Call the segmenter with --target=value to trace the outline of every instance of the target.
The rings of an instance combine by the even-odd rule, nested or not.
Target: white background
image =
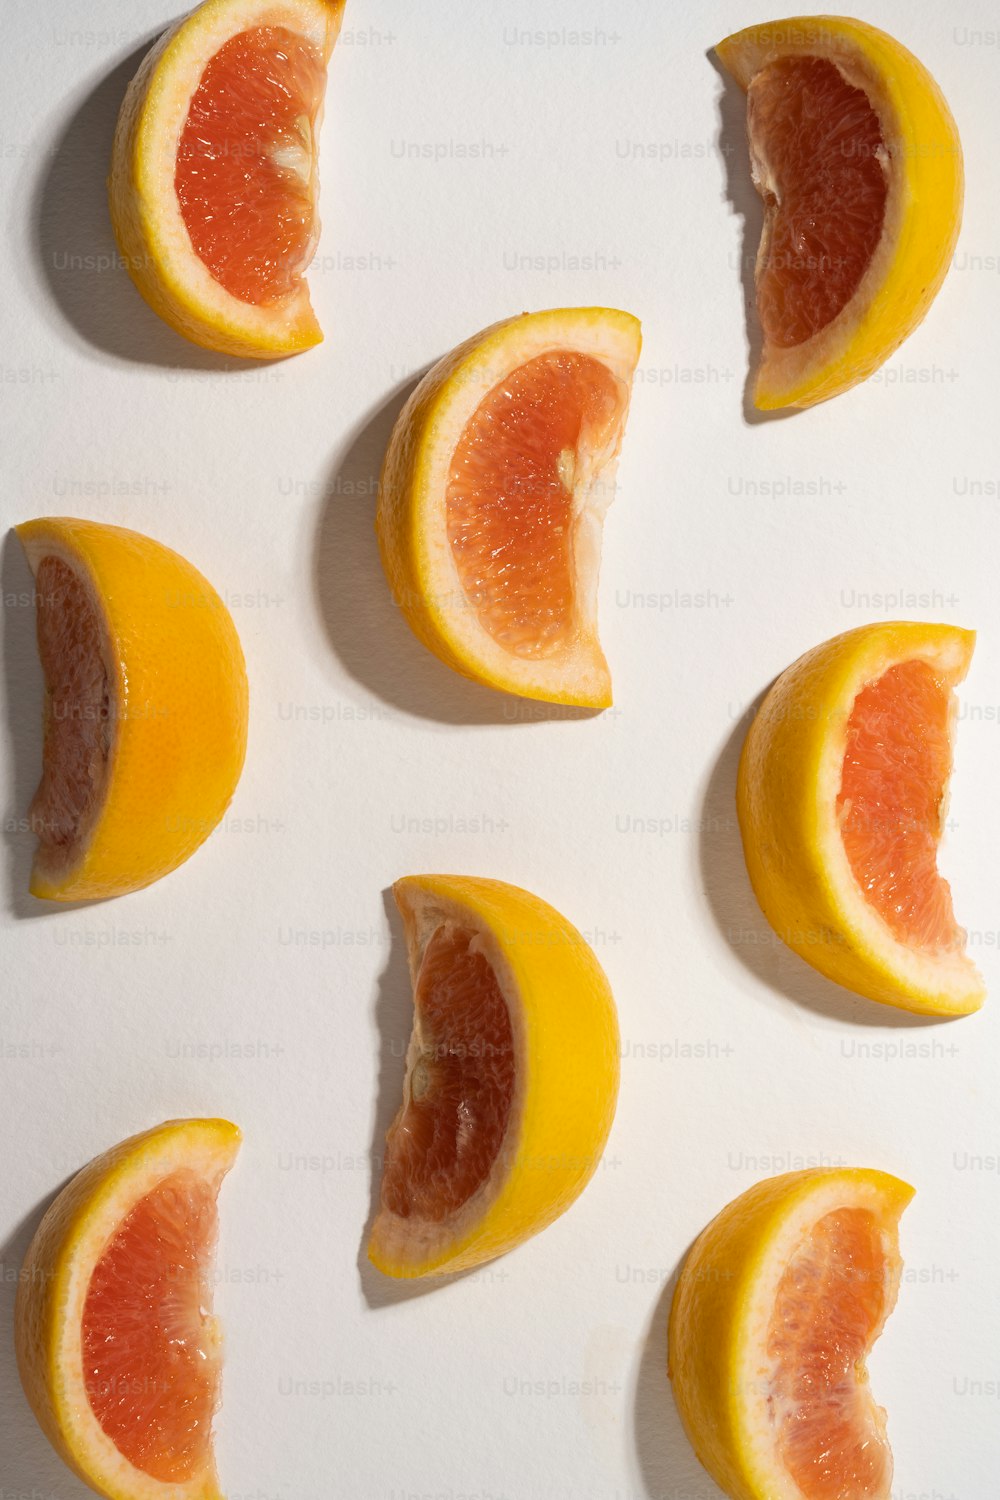
[[[872,2],[865,17],[896,33],[929,65],[955,109],[965,146],[969,199],[955,267],[925,323],[877,378],[821,409],[766,423],[746,420],[743,256],[752,256],[760,222],[746,172],[741,104],[705,55],[715,40],[767,14],[734,3],[598,5],[595,0],[405,5],[352,0],[331,69],[321,155],[324,231],[311,289],[328,339],[308,355],[269,367],[232,366],[185,344],[148,311],[113,256],[103,186],[115,114],[141,53],[175,13],[160,0],[4,0],[2,362],[4,525],[45,513],[89,516],[146,531],[188,556],[229,600],[247,655],[252,697],[248,761],[225,828],[164,882],[112,904],[60,911],[26,896],[32,841],[22,822],[39,772],[41,695],[28,574],[13,536],[3,543],[6,851],[0,1073],[4,1144],[0,1214],[0,1499],[80,1500],[85,1492],[47,1448],[19,1391],[9,1335],[17,1268],[45,1203],[79,1165],[117,1140],[170,1116],[219,1113],[240,1122],[246,1145],[223,1193],[217,1303],[228,1333],[218,1461],[230,1500],[488,1500],[708,1500],[717,1495],[682,1436],[664,1374],[666,1316],[676,1265],[707,1220],[759,1177],[808,1162],[871,1164],[902,1175],[919,1189],[902,1227],[907,1279],[871,1369],[897,1458],[895,1500],[992,1500],[996,1493],[998,1356],[997,891],[1000,616],[997,577],[996,327],[1000,304],[997,133],[1000,58],[994,5]],[[411,636],[390,602],[373,539],[374,479],[411,375],[478,328],[523,308],[615,304],[641,316],[645,341],[605,544],[601,612],[617,707],[587,720],[502,698],[448,673]],[[615,989],[623,1031],[622,1098],[604,1166],[577,1205],[542,1236],[478,1274],[431,1288],[400,1288],[367,1270],[362,1249],[380,1140],[398,1101],[411,1010],[398,924],[384,894],[395,877],[422,870],[490,874],[538,891],[590,935]],[[945,868],[993,998],[979,1017],[926,1027],[832,987],[770,937],[748,889],[733,818],[733,778],[748,705],[803,650],[845,628],[892,616],[949,620],[981,631],[962,706]]]

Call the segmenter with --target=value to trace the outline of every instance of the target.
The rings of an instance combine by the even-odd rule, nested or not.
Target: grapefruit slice
[[[16,528],[35,576],[39,650],[46,681],[43,775],[29,814],[38,842],[31,883],[34,896],[63,901],[103,898],[139,889],[173,870],[198,848],[222,817],[238,782],[245,755],[248,715],[248,689],[242,649],[232,619],[211,585],[188,561],[153,539],[123,528],[67,518],[46,518]]]
[[[914,1194],[909,1186],[886,1173],[865,1169],[800,1171],[758,1183],[723,1210],[701,1235],[685,1260],[674,1296],[669,1327],[669,1371],[678,1410],[699,1460],[732,1500],[890,1500],[893,1465],[885,1431],[885,1412],[875,1404],[869,1389],[864,1361],[895,1304],[902,1265],[898,1250],[898,1220]]]
[[[383,563],[397,603],[417,636],[444,662],[469,677],[514,694],[560,703],[603,708],[611,703],[610,675],[597,635],[597,590],[602,520],[613,493],[613,480],[641,339],[638,321],[623,311],[591,308],[552,310],[513,318],[478,333],[435,365],[413,391],[395,425],[384,462],[378,495],[377,528]]]
[[[955,715],[954,687],[967,675],[975,634],[952,626],[895,622],[859,627],[808,652],[776,680],[759,709],[744,743],[737,785],[738,813],[748,871],[761,908],[779,937],[819,971],[863,996],[916,1012],[958,1016],[979,1008],[984,997],[983,982],[965,950],[965,934],[955,920],[949,886],[937,870],[937,850],[944,821]]]
[[[216,1201],[221,1181],[235,1159],[241,1137],[237,1127],[219,1118],[172,1121],[129,1139],[91,1162],[63,1189],[44,1217],[31,1244],[19,1280],[15,1310],[15,1341],[21,1381],[39,1424],[61,1457],[94,1491],[113,1500],[221,1500],[212,1449],[211,1424],[219,1402],[221,1335],[212,1313],[211,1262],[217,1235]]]
[[[963,194],[963,162],[957,128],[941,92],[926,68],[902,45],[875,27],[847,18],[824,16],[784,20],[746,29],[727,38],[716,49],[720,59],[748,95],[748,128],[753,178],[766,210],[756,269],[757,304],[764,339],[755,390],[755,404],[762,409],[811,405],[841,393],[869,377],[920,324],[943,281],[959,234]]]
[[[298,353],[322,340],[304,277],[318,238],[317,133],[322,110],[327,64],[340,27],[344,0],[208,0],[170,30],[148,53],[125,95],[114,141],[109,190],[112,221],[125,264],[143,297],[166,322],[193,342],[232,356],[272,358]]]
[[[551,906],[520,888],[492,880],[450,876],[419,876],[398,880],[393,890],[404,921],[414,993],[414,1025],[407,1056],[403,1103],[387,1135],[379,1211],[368,1248],[371,1261],[384,1274],[404,1278],[464,1270],[507,1252],[548,1225],[575,1201],[597,1168],[613,1120],[620,1072],[617,1015],[608,982],[584,938]]]

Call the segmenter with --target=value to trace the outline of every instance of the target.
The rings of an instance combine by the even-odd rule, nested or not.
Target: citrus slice
[[[322,340],[304,277],[318,238],[317,134],[323,103],[327,64],[340,27],[344,0],[208,0],[162,37],[144,59],[125,96],[115,134],[109,188],[112,221],[124,263],[145,300],[174,329],[199,345],[230,355],[271,358],[298,353]]]
[[[732,1500],[890,1500],[893,1465],[885,1433],[885,1412],[872,1400],[864,1362],[895,1304],[902,1266],[898,1250],[898,1221],[913,1195],[911,1187],[886,1173],[864,1169],[819,1169],[797,1172],[760,1182],[732,1202],[701,1234],[685,1260],[674,1295],[669,1328],[669,1371],[678,1410],[699,1460]]]
[[[978,1009],[984,997],[983,983],[965,950],[965,934],[955,921],[949,886],[937,870],[937,849],[944,822],[955,715],[954,689],[969,669],[975,634],[946,625],[896,622],[859,627],[806,653],[774,682],[749,729],[740,761],[737,791],[738,813],[748,871],[763,912],[778,935],[805,960],[832,979],[868,998],[917,1012],[956,1016]]]
[[[960,227],[963,193],[962,153],[956,125],[938,86],[923,65],[893,37],[865,23],[839,16],[787,19],[752,27],[728,37],[716,49],[721,61],[748,94],[748,128],[753,179],[765,205],[765,223],[756,265],[757,303],[764,340],[755,388],[755,404],[762,409],[810,405],[844,392],[870,376],[920,324],[946,275]]]
[[[553,310],[511,318],[475,335],[435,365],[411,394],[392,432],[379,484],[377,527],[382,560],[397,603],[422,643],[456,671],[504,691],[558,703],[602,707],[611,703],[610,675],[597,635],[597,590],[602,520],[613,493],[613,478],[641,342],[639,322],[627,313],[603,308]]]
[[[82,520],[47,517],[16,527],[34,574],[39,649],[46,682],[43,775],[29,814],[38,842],[31,883],[33,895],[63,901],[110,897],[140,888],[173,870],[197,849],[222,817],[238,782],[247,745],[248,693],[243,653],[231,616],[212,587],[189,562],[158,542],[130,530]]]
[[[29,1248],[19,1280],[15,1310],[15,1342],[21,1381],[38,1422],[60,1456],[98,1495],[120,1500],[221,1500],[212,1449],[211,1424],[219,1403],[221,1335],[212,1313],[211,1265],[217,1234],[216,1200],[221,1181],[235,1159],[241,1137],[236,1126],[217,1118],[172,1121],[124,1141],[90,1163],[64,1188],[46,1213]]]
[[[615,1112],[619,1073],[618,1019],[608,982],[587,942],[556,910],[528,892],[494,880],[449,876],[415,876],[397,881],[393,890],[404,921],[414,993],[414,1025],[407,1056],[403,1103],[387,1135],[379,1209],[368,1251],[374,1266],[390,1276],[406,1278],[463,1270],[507,1252],[544,1228],[575,1201],[598,1166]]]

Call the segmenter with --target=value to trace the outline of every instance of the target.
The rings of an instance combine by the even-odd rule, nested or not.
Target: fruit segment
[[[603,708],[611,702],[610,674],[597,635],[597,594],[602,522],[614,490],[614,474],[641,340],[638,322],[627,313],[602,308],[553,310],[509,319],[477,334],[438,363],[413,391],[393,429],[378,488],[377,529],[382,559],[395,599],[414,632],[439,658],[461,673],[501,690],[553,702]]]
[[[759,1183],[728,1205],[699,1237],[684,1263],[673,1300],[669,1331],[669,1372],[679,1413],[700,1461],[732,1500],[890,1500],[893,1466],[885,1431],[885,1414],[870,1394],[864,1362],[895,1304],[902,1266],[898,1249],[898,1220],[913,1195],[910,1186],[887,1174],[866,1169],[816,1169],[788,1174]]]
[[[300,352],[323,339],[310,303],[305,274],[318,240],[318,132],[323,106],[327,65],[340,27],[344,0],[217,0],[207,0],[163,37],[147,55],[125,95],[114,140],[109,189],[112,222],[125,265],[145,300],[169,325],[195,343],[224,354],[250,358],[276,358]]]
[[[870,999],[918,1012],[950,1016],[977,1010],[984,997],[983,982],[966,951],[966,935],[954,918],[950,888],[936,866],[952,762],[956,687],[966,675],[973,651],[974,633],[950,626],[897,622],[861,627],[814,648],[781,674],[765,697],[744,742],[737,783],[737,808],[748,872],[762,910],[777,934],[808,963],[835,981]]]
[[[725,39],[715,50],[748,98],[747,123],[753,181],[763,201],[765,220],[756,266],[757,306],[764,337],[753,397],[758,408],[806,407],[840,394],[869,377],[920,324],[944,280],[959,232],[964,186],[961,145],[951,112],[931,74],[904,46],[879,29],[849,18],[824,16],[787,19],[751,27]]]
[[[88,1164],[61,1192],[43,1218],[30,1247],[19,1280],[15,1311],[15,1342],[21,1382],[40,1425],[64,1461],[98,1494],[115,1500],[221,1500],[212,1447],[211,1423],[219,1403],[222,1340],[212,1312],[212,1264],[217,1232],[216,1200],[221,1183],[234,1161],[242,1138],[236,1126],[219,1119],[174,1120],[123,1142]]]
[[[379,1209],[368,1249],[375,1267],[394,1277],[418,1277],[467,1269],[516,1247],[571,1206],[597,1168],[614,1115],[619,1069],[617,1017],[608,982],[583,937],[553,908],[525,891],[497,881],[456,876],[419,876],[397,881],[394,891],[404,921],[414,993],[414,1025],[407,1056],[402,1105],[387,1135]]]
[[[16,528],[35,575],[39,653],[46,683],[42,778],[29,815],[38,843],[30,888],[37,897],[63,901],[105,898],[131,892],[167,874],[192,855],[219,822],[237,786],[246,750],[249,693],[241,645],[230,615],[211,585],[189,562],[155,540],[125,529],[72,518],[45,518]]]

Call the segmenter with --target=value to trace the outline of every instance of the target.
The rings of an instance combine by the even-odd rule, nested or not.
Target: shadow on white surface
[[[723,84],[718,100],[720,124],[718,144],[726,169],[726,197],[732,209],[743,221],[740,249],[740,280],[742,288],[748,348],[748,367],[743,396],[743,416],[746,424],[755,426],[798,415],[798,408],[769,411],[759,411],[753,401],[754,380],[761,353],[763,334],[756,310],[755,275],[756,255],[763,227],[763,204],[751,178],[746,124],[747,94],[732,78],[716,56],[713,48],[705,54]]]
[[[590,718],[594,711],[533,702],[525,713],[525,702],[467,679],[443,664],[416,639],[394,602],[380,560],[374,527],[378,478],[392,429],[406,400],[419,379],[419,375],[400,386],[364,422],[345,447],[332,472],[322,505],[315,549],[315,589],[319,610],[332,647],[350,675],[386,704],[410,715],[457,727],[505,723],[514,727],[551,718]]]
[[[686,1256],[685,1252],[655,1304],[638,1364],[633,1400],[634,1440],[643,1488],[641,1494],[649,1500],[725,1500],[725,1496],[699,1463],[680,1421],[667,1374],[667,1334],[670,1310],[677,1282]]]
[[[728,737],[710,773],[700,814],[699,857],[702,887],[715,924],[733,953],[760,983],[797,1004],[830,1018],[859,1025],[888,1028],[912,1028],[945,1023],[946,1018],[916,1015],[857,996],[823,976],[779,940],[767,922],[757,902],[746,869],[736,811],[736,781],[740,755],[749,724],[764,696],[762,692]]]
[[[17,1370],[14,1348],[13,1321],[18,1272],[42,1216],[63,1187],[63,1183],[19,1224],[0,1247],[0,1387],[0,1454],[2,1458],[2,1494],[37,1498],[43,1500],[92,1500],[92,1491],[68,1470],[51,1447],[38,1425],[24,1395]]]
[[[128,85],[158,32],[127,56],[90,91],[58,129],[48,150],[43,154],[44,167],[35,191],[32,207],[32,225],[38,266],[47,297],[83,343],[110,358],[164,367],[216,371],[246,370],[247,362],[202,349],[175,332],[148,307],[133,284],[121,260],[111,227],[106,185],[116,121]]]

